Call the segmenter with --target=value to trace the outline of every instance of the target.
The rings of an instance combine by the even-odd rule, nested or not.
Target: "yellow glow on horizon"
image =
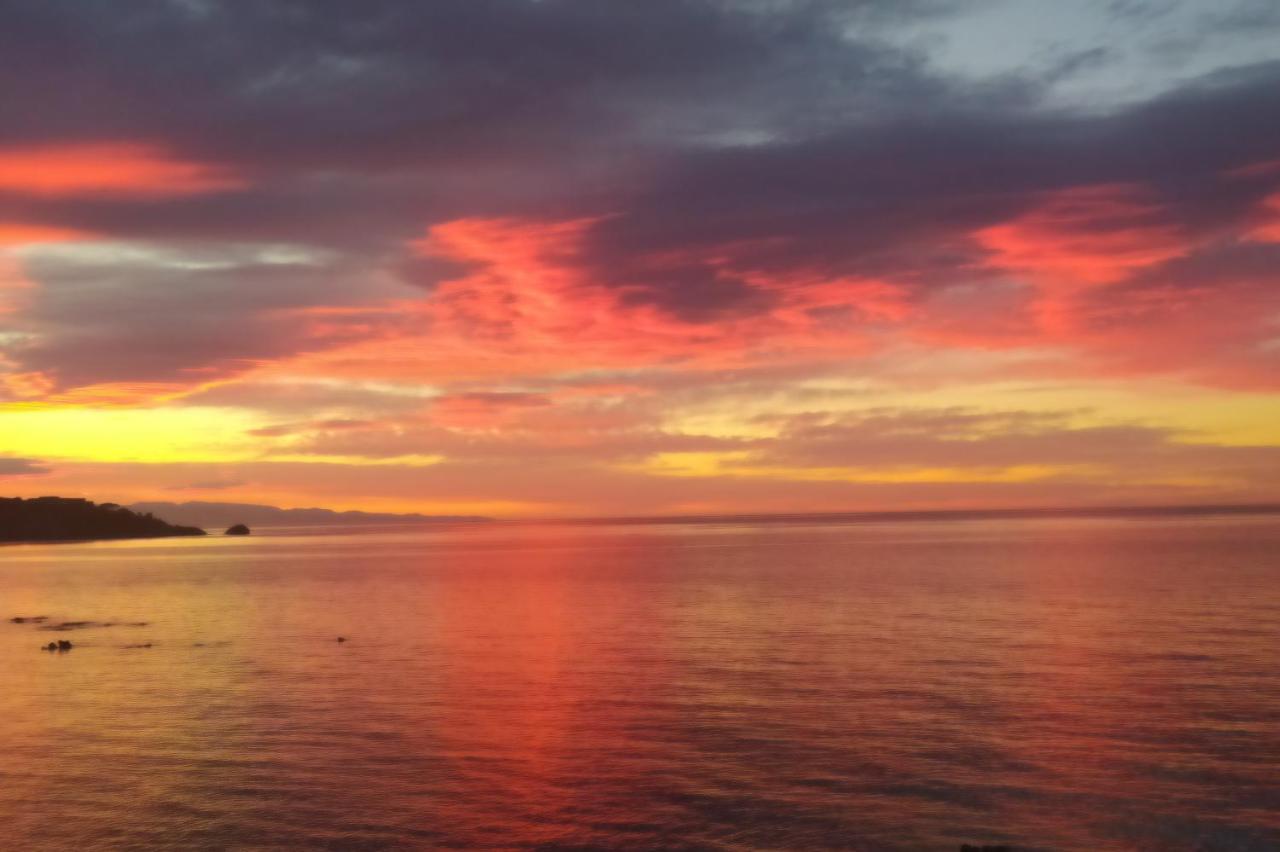
[[[197,408],[107,409],[64,407],[54,408],[18,405],[0,408],[0,444],[8,454],[51,460],[68,460],[90,462],[181,462],[186,463],[243,461],[257,458],[261,452],[253,439],[245,434],[250,429],[262,425],[256,417],[242,410],[223,408]]]
[[[261,456],[262,461],[299,464],[321,464],[367,466],[386,466],[429,467],[437,465],[447,460],[442,455],[411,454],[383,457],[357,456],[332,454],[308,454],[284,452],[277,454],[268,453]]]
[[[923,467],[897,465],[880,468],[869,466],[827,467],[792,467],[752,464],[746,451],[728,452],[662,453],[642,464],[623,468],[635,472],[664,477],[773,479],[779,481],[838,482],[873,484],[984,483],[1020,483],[1054,478],[1095,479],[1106,478],[1112,474],[1108,469],[1095,465],[1047,465],[1027,464],[1004,467]]]
[[[448,501],[402,498],[371,498],[362,500],[357,504],[346,505],[340,502],[324,502],[326,508],[338,507],[336,511],[354,510],[374,512],[411,513],[430,515],[472,515],[499,518],[528,518],[541,517],[559,511],[559,507],[535,502],[494,499],[483,499]]]
[[[987,411],[1016,411],[1029,413],[1063,411],[1075,412],[1072,427],[1081,428],[1132,424],[1187,433],[1181,440],[1232,446],[1261,445],[1280,445],[1280,395],[1187,386],[1170,382],[1153,381],[1138,383],[1007,383],[939,389],[917,394],[888,394],[891,404],[904,406],[969,407]]]
[[[728,408],[721,399],[709,404],[688,406],[673,414],[666,424],[669,431],[729,438],[766,438],[776,436],[779,427],[768,418],[796,415],[816,411],[845,413],[855,416],[897,411],[925,414],[960,409],[980,414],[1035,413],[1049,414],[1069,412],[1066,425],[1071,428],[1135,425],[1181,433],[1177,440],[1189,443],[1210,443],[1228,446],[1280,446],[1280,395],[1199,387],[1170,382],[1000,382],[932,387],[919,391],[889,389],[861,379],[826,379],[798,383],[791,392],[766,396],[757,401],[736,399]]]

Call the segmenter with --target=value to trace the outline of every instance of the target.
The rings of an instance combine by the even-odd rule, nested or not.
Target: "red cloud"
[[[441,283],[424,298],[368,308],[307,308],[313,338],[331,340],[331,348],[285,366],[291,371],[364,378],[393,378],[455,386],[475,381],[503,384],[591,370],[677,369],[714,371],[769,364],[836,362],[875,353],[906,339],[949,347],[1053,350],[1062,354],[1053,367],[1040,360],[1011,370],[1079,376],[1166,373],[1230,387],[1270,384],[1267,316],[1276,301],[1257,274],[1212,259],[1215,243],[1175,222],[1169,211],[1137,186],[1100,185],[1049,193],[1020,216],[971,234],[989,253],[982,264],[964,269],[963,283],[923,292],[887,280],[847,277],[806,269],[767,272],[751,265],[752,245],[732,243],[701,253],[620,255],[603,281],[592,230],[599,220],[458,219],[435,226],[411,248],[417,253],[462,266],[467,271]],[[654,280],[678,287],[691,267],[704,276],[722,276],[758,295],[745,310],[683,316],[650,297]],[[476,424],[528,416],[516,407],[455,400],[441,403],[436,415]]]
[[[987,263],[999,269],[1030,274],[1043,285],[1071,289],[1107,284],[1121,280],[1137,270],[1183,255],[1189,248],[1186,236],[1175,226],[1161,219],[1162,208],[1147,198],[1140,188],[1124,185],[1099,185],[1074,188],[1047,194],[1040,203],[1016,219],[977,231],[973,238],[991,253]]]
[[[1249,238],[1262,242],[1273,242],[1280,243],[1280,191],[1268,197],[1263,203],[1258,225],[1248,233]]]
[[[763,307],[754,311],[703,319],[682,318],[655,303],[635,298],[634,287],[600,281],[583,247],[595,220],[539,221],[504,219],[460,219],[437,225],[411,247],[418,253],[465,266],[468,272],[438,285],[427,298],[372,309],[306,308],[314,336],[360,341],[310,360],[307,369],[358,375],[458,381],[603,369],[620,369],[658,366],[737,367],[763,359],[772,364],[807,352],[843,356],[867,350],[866,326],[902,321],[910,310],[904,293],[891,283],[797,271],[781,277],[740,267],[733,246],[702,260],[705,274],[729,276],[763,295]],[[621,267],[644,270],[646,279],[698,260],[664,256],[620,259]]]
[[[471,392],[447,395],[436,399],[431,406],[430,421],[437,425],[448,428],[477,429],[496,428],[506,425],[523,412],[552,404],[552,400],[544,394],[517,392]]]
[[[1171,374],[1205,384],[1252,389],[1276,387],[1275,313],[1280,309],[1280,298],[1261,246],[1250,248],[1248,240],[1265,241],[1272,235],[1270,219],[1246,221],[1202,233],[1174,223],[1172,213],[1137,186],[1099,185],[1051,193],[1017,218],[976,231],[972,236],[989,253],[980,271],[1003,280],[944,287],[928,299],[915,333],[923,341],[970,348],[1037,349],[1062,353],[1067,359],[1039,361],[1021,368],[1042,376],[1046,370],[1062,376]],[[1265,203],[1279,212],[1275,195]]]
[[[243,185],[243,181],[218,166],[178,159],[157,146],[131,142],[111,142],[15,148],[0,148],[0,191],[43,197],[67,197],[87,195],[164,196],[181,195],[235,188]]]
[[[44,225],[15,222],[0,222],[0,250],[26,245],[66,241],[84,237],[83,233],[70,229]]]

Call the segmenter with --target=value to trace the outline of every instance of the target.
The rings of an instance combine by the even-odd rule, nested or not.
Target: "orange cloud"
[[[50,406],[109,408],[117,407],[132,408],[158,404],[178,398],[193,391],[192,385],[173,382],[114,382],[96,384],[73,389],[62,393],[50,394],[42,400],[43,404]]]
[[[8,396],[18,400],[39,399],[50,393],[54,386],[54,382],[47,376],[38,372],[0,374],[0,387],[5,393],[1,397]]]
[[[430,421],[439,426],[458,429],[496,429],[507,425],[525,411],[551,405],[551,398],[541,394],[514,392],[471,392],[444,396],[435,400],[431,407]]]
[[[158,146],[128,142],[113,142],[0,149],[0,191],[43,197],[71,197],[84,195],[173,196],[237,188],[244,182],[221,167],[178,159]]]

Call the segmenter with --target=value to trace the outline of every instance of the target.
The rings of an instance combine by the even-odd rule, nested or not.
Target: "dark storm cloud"
[[[1016,82],[986,87],[949,81],[929,70],[925,57],[887,46],[876,28],[949,9],[945,3],[699,2],[604,3],[581,0],[481,0],[225,3],[184,0],[63,4],[0,1],[0,80],[1,142],[133,138],[167,141],[189,156],[232,164],[249,172],[254,185],[245,192],[147,203],[25,203],[30,217],[112,232],[220,235],[234,230],[343,242],[374,232],[402,238],[427,221],[482,211],[508,214],[536,196],[541,207],[638,204],[635,214],[612,222],[619,246],[678,243],[649,220],[708,239],[799,235],[837,226],[852,243],[844,254],[857,258],[892,232],[936,237],[936,228],[991,220],[1018,202],[1006,196],[1065,183],[1156,179],[1274,154],[1280,139],[1280,110],[1269,95],[1280,80],[1278,68],[1262,68],[1120,115],[1101,118],[1036,114]],[[555,188],[529,175],[544,170],[563,178]],[[758,140],[748,147],[731,147],[737,138]],[[1094,50],[1073,62],[1100,58]]]
[[[0,0],[0,145],[136,139],[167,144],[184,156],[232,166],[249,181],[243,191],[161,200],[55,201],[0,197],[0,213],[26,221],[53,222],[108,235],[297,238],[358,247],[403,240],[430,221],[475,214],[547,213],[616,204],[618,188],[632,185],[658,158],[735,133],[786,133],[871,116],[895,103],[933,101],[946,87],[923,72],[920,58],[882,44],[873,33],[897,20],[941,12],[948,3],[715,2],[671,0],[641,3],[599,3],[592,0],[476,0],[230,3],[170,0],[52,4],[32,0]],[[846,35],[856,25],[868,38]]]
[[[394,0],[243,3],[151,0],[54,4],[32,0],[8,0],[0,6],[6,24],[0,42],[8,83],[0,98],[10,119],[2,133],[7,140],[49,137],[157,134],[224,157],[283,166],[420,162],[447,154],[450,164],[466,163],[494,151],[573,143],[589,120],[611,118],[618,126],[595,128],[596,137],[652,117],[632,110],[647,100],[663,121],[679,117],[665,110],[716,95],[748,95],[730,109],[778,109],[769,97],[752,102],[752,90],[768,96],[782,86],[822,84],[801,106],[823,92],[847,101],[850,84],[881,81],[893,90],[902,59],[892,50],[843,38],[842,25],[920,12],[938,4],[792,2],[739,4],[682,0],[606,4],[584,0]]]
[[[1045,192],[1086,185],[1133,184],[1148,190],[1171,222],[1202,232],[1241,224],[1275,185],[1276,179],[1230,180],[1225,171],[1276,157],[1280,145],[1280,62],[1220,75],[1136,108],[1104,116],[1000,111],[998,104],[845,130],[827,137],[731,150],[704,151],[684,157],[634,201],[626,213],[602,223],[596,233],[602,275],[626,282],[629,270],[616,259],[678,249],[694,266],[715,247],[738,242],[741,264],[778,272],[805,266],[836,274],[888,275],[909,282],[941,274],[954,281],[956,270],[979,253],[966,237],[974,230],[1006,221],[1039,202]],[[654,299],[679,311],[685,287],[649,288]],[[695,276],[688,268],[671,272],[676,285]]]

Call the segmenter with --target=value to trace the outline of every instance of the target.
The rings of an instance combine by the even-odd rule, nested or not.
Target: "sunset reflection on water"
[[[0,815],[22,848],[109,848],[132,844],[206,847],[655,846],[925,849],[997,841],[1046,848],[1267,848],[1280,841],[1280,679],[1273,656],[1280,634],[1280,526],[1271,520],[1051,521],[836,525],[612,527],[538,524],[327,533],[279,529],[250,539],[8,547],[0,551],[5,617],[46,615],[57,621],[149,622],[58,633],[10,623],[0,629],[0,727],[7,753],[0,767]],[[50,637],[70,637],[77,647],[60,655],[37,650]]]

